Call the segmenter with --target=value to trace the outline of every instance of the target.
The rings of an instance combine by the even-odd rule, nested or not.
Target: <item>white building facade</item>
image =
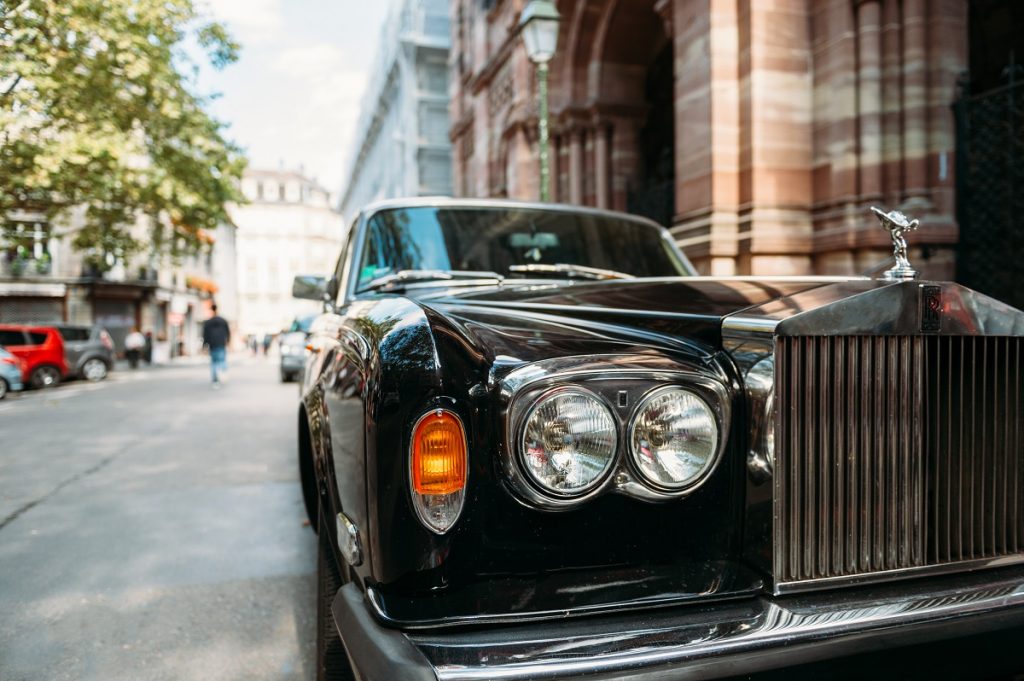
[[[291,297],[292,280],[298,274],[331,275],[336,263],[345,233],[342,216],[332,205],[332,197],[328,191],[300,172],[249,169],[242,180],[242,191],[250,203],[232,208],[232,217],[237,228],[235,239],[237,278],[237,321],[238,336],[276,334],[287,328],[296,317],[317,312],[320,308],[315,302],[296,300]]]
[[[407,196],[450,195],[452,190],[452,167],[448,109],[448,54],[450,42],[447,0],[394,0],[383,28],[374,67],[366,90],[340,206],[342,213],[349,218],[356,215],[362,206],[374,200]]]

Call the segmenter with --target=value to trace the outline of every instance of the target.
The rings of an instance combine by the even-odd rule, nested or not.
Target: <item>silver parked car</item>
[[[114,345],[110,334],[103,328],[97,325],[74,325],[58,323],[52,325],[64,338],[65,356],[70,376],[82,378],[93,382],[105,379],[114,364]]]
[[[23,389],[23,365],[20,359],[16,357],[5,349],[4,347],[0,346],[0,399],[6,398],[7,393],[11,391],[19,391]]]
[[[311,315],[295,319],[288,331],[281,334],[279,338],[280,368],[281,382],[288,382],[292,380],[301,379],[305,366],[306,345],[311,326],[317,315]]]

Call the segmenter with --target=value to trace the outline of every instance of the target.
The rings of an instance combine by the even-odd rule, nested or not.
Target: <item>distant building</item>
[[[342,214],[353,217],[364,204],[377,199],[406,196],[447,195],[451,194],[451,157],[449,136],[447,63],[449,38],[448,0],[394,0],[383,28],[374,67],[368,83],[340,205]]]
[[[295,300],[290,296],[294,275],[303,274],[331,275],[335,267],[345,230],[341,215],[332,205],[332,197],[328,191],[300,172],[250,169],[243,176],[241,189],[250,203],[232,208],[232,217],[237,229],[235,241],[237,276],[237,319],[237,328],[239,336],[275,334],[288,326],[295,316],[320,311],[316,302]]]
[[[1004,0],[819,0],[793,3],[780,0],[556,0],[561,19],[558,48],[550,67],[552,130],[551,195],[555,200],[639,212],[666,225],[703,274],[850,274],[871,267],[891,253],[890,239],[869,212],[870,205],[901,208],[921,220],[921,229],[910,236],[911,259],[926,277],[956,278],[993,295],[1024,305],[1019,279],[1024,246],[1018,183],[1023,164],[1024,90],[1024,3]],[[538,197],[536,79],[517,25],[527,0],[452,0],[451,107],[455,194],[463,196]]]
[[[100,324],[109,331],[118,351],[123,351],[123,340],[133,327],[153,334],[155,361],[201,351],[200,323],[209,315],[209,306],[218,286],[214,280],[213,259],[217,236],[203,232],[200,236],[202,243],[197,254],[176,259],[150,254],[148,247],[152,227],[147,218],[140,218],[131,231],[143,246],[140,252],[126,258],[107,254],[101,264],[90,260],[90,255],[71,249],[71,238],[84,221],[80,210],[72,210],[52,225],[42,214],[18,213],[8,215],[0,233],[0,322],[25,322],[40,323],[60,321],[76,324]]]

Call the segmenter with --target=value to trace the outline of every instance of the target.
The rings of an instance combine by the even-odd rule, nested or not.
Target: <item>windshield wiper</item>
[[[474,279],[493,279],[501,282],[505,277],[497,273],[485,271],[419,270],[410,269],[388,274],[372,280],[359,291],[394,291],[403,289],[407,284],[421,282]]]
[[[547,264],[535,263],[531,264],[512,265],[508,268],[510,272],[548,272],[579,276],[585,278],[598,280],[615,279],[630,279],[635,278],[633,275],[613,270],[563,263]]]

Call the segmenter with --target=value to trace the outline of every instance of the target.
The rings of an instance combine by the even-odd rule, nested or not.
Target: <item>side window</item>
[[[382,253],[378,231],[371,226],[367,233],[359,270],[357,286],[358,291],[371,281],[381,275],[386,273],[387,268],[383,262]]]
[[[63,327],[58,329],[65,341],[85,341],[89,340],[90,334],[90,329],[74,328],[67,328]]]
[[[0,346],[6,346],[10,347],[17,346],[23,346],[27,344],[24,334],[20,331],[4,330],[0,330]]]
[[[335,270],[334,277],[336,289],[335,301],[337,305],[341,305],[345,303],[345,298],[348,294],[347,288],[348,286],[347,276],[351,270],[348,264],[348,260],[353,256],[355,235],[356,235],[358,223],[358,217],[352,224],[349,229],[345,244],[342,250]]]
[[[30,341],[30,345],[41,345],[45,343],[47,339],[47,334],[39,332],[29,332],[28,334]]]

